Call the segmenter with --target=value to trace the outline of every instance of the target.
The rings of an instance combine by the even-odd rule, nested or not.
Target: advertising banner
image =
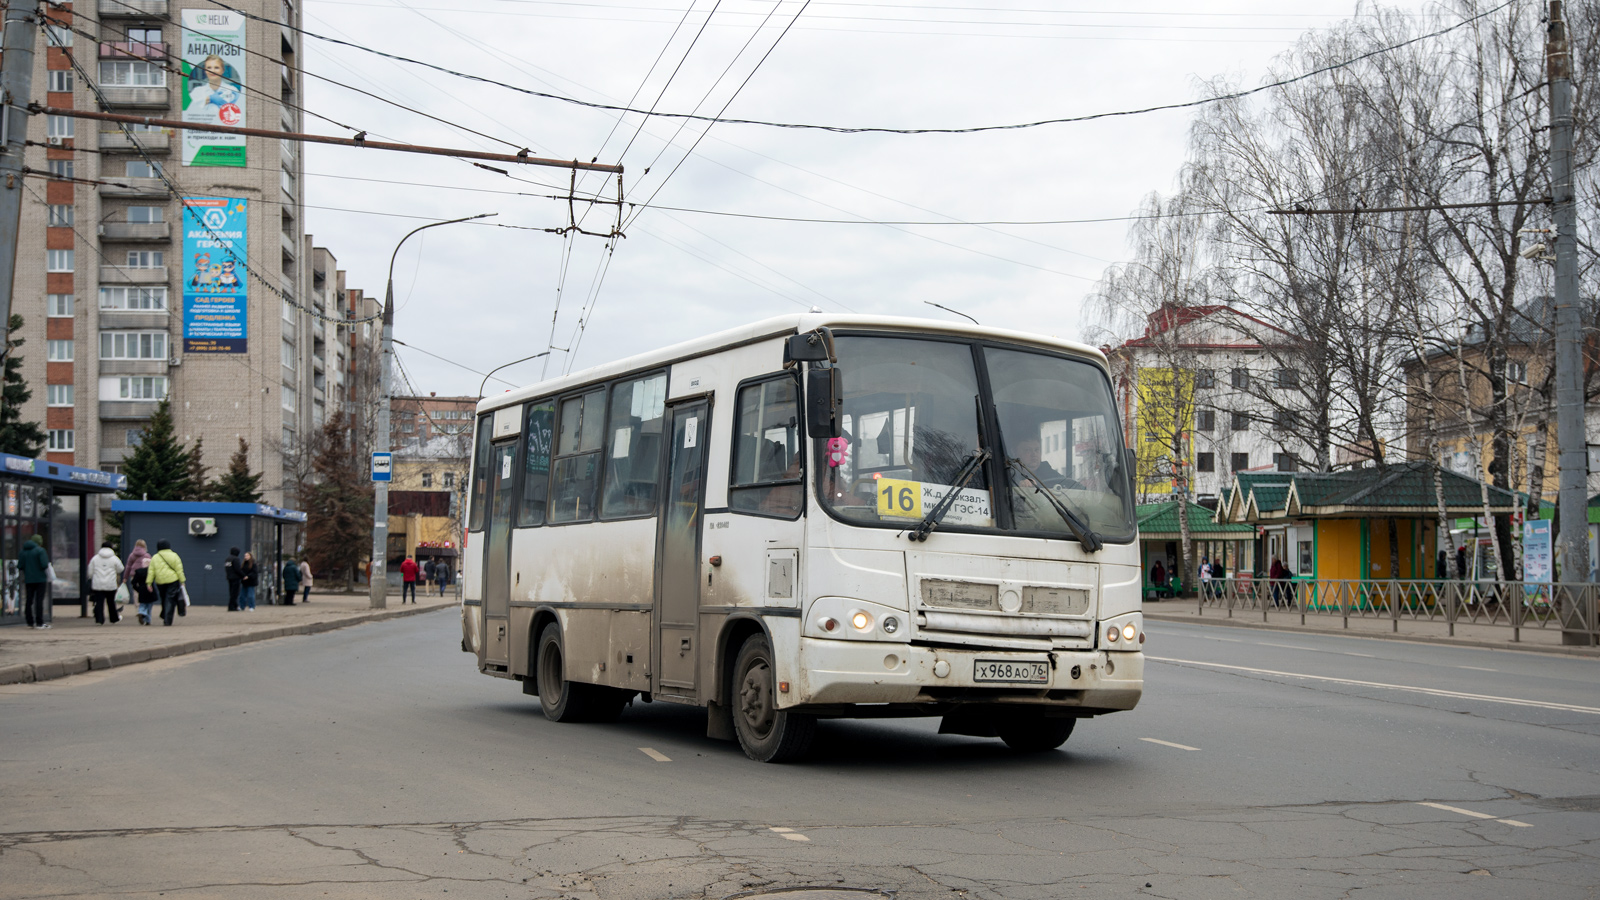
[[[248,285],[244,263],[247,247],[247,200],[235,198],[188,198],[183,200],[183,268],[184,350],[185,354],[206,353],[247,353]]]
[[[245,17],[241,12],[184,9],[182,13],[182,121],[239,127],[246,127],[243,82],[245,35]],[[246,140],[245,136],[202,132],[185,129],[182,138],[182,164],[188,166],[241,167],[246,166]]]
[[[1524,534],[1523,559],[1523,581],[1533,583],[1548,583],[1552,581],[1553,571],[1552,523],[1548,520],[1531,520],[1523,523]]]

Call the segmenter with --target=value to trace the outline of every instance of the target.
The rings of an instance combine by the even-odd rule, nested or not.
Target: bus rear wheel
[[[1009,747],[1019,752],[1042,752],[1057,749],[1070,737],[1076,722],[1076,718],[1048,718],[1036,715],[1006,717],[996,722],[994,731]]]
[[[736,735],[746,755],[755,761],[779,763],[801,759],[809,750],[815,734],[816,718],[811,715],[778,709],[772,649],[769,640],[763,635],[753,635],[745,641],[736,658],[731,685],[731,704]]]
[[[538,643],[537,668],[538,691],[542,710],[547,719],[556,722],[612,722],[619,717],[631,694],[614,688],[569,681],[564,678],[564,655],[559,624],[551,622],[542,630]]]

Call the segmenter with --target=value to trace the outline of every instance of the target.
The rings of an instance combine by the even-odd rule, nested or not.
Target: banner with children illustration
[[[184,353],[247,353],[248,282],[244,262],[247,257],[247,201],[239,198],[187,198],[182,201]]]
[[[238,127],[246,127],[243,82],[245,35],[245,16],[239,12],[185,9],[182,13],[182,121]],[[212,133],[185,129],[182,136],[182,163],[186,166],[245,167],[246,163],[246,138],[241,135]]]

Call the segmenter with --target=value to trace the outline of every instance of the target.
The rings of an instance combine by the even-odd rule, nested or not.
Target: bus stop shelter
[[[122,490],[126,485],[126,476],[0,452],[0,551],[4,560],[3,583],[0,587],[0,626],[23,623],[23,589],[18,560],[22,544],[36,534],[43,535],[56,575],[51,592],[52,602],[47,608],[60,604],[81,604],[87,596],[86,562],[97,545],[95,530],[95,496]]]
[[[299,556],[306,513],[256,503],[141,501],[113,499],[111,509],[123,515],[122,534],[124,557],[136,540],[143,539],[153,555],[159,540],[167,540],[183,562],[191,603],[206,605],[227,605],[228,589],[222,566],[233,546],[253,554],[260,568],[257,604],[273,604],[282,600],[278,577],[285,559]]]

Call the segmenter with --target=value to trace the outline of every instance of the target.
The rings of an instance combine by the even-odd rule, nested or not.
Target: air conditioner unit
[[[59,147],[63,146],[64,139],[59,136],[48,136],[47,141],[48,145],[52,147]]]
[[[194,517],[189,519],[189,534],[192,536],[213,536],[217,534],[217,528],[215,518],[204,518]]]

